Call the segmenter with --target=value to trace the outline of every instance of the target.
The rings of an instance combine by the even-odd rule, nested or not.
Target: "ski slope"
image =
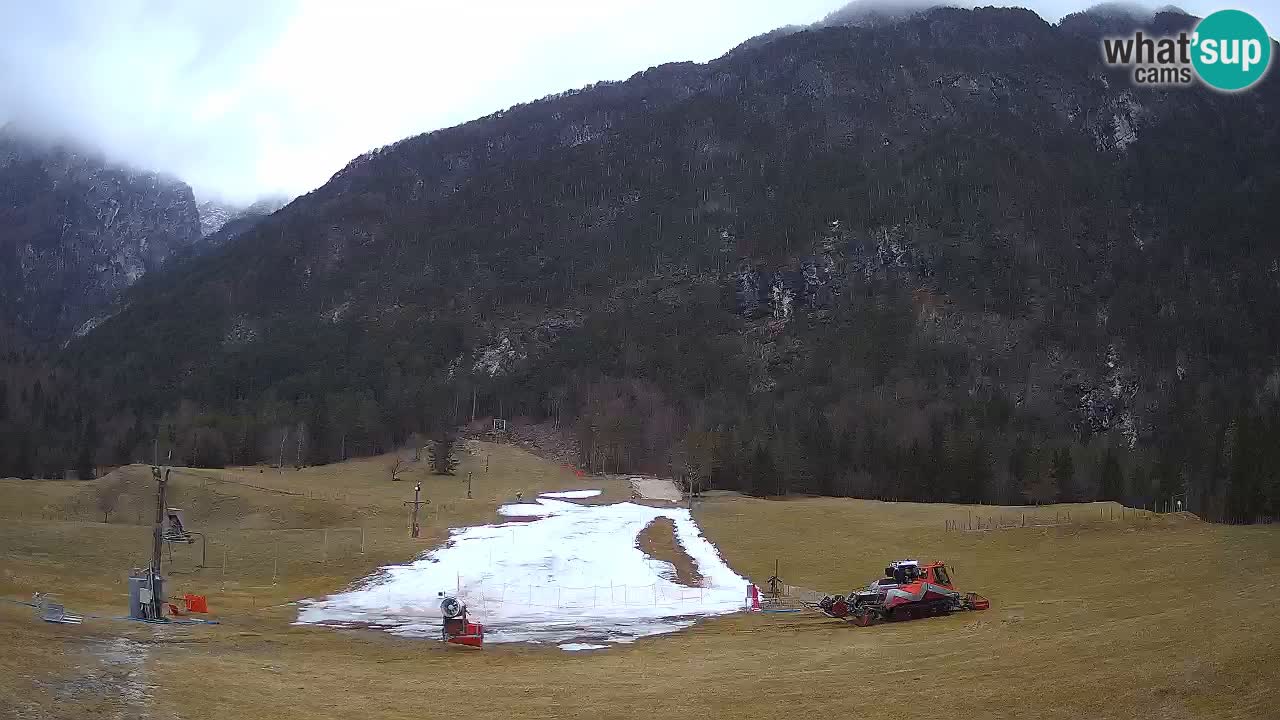
[[[632,503],[582,505],[542,495],[533,503],[503,506],[498,513],[525,521],[454,529],[446,545],[423,555],[410,564],[385,567],[347,592],[301,602],[298,623],[337,626],[371,626],[404,636],[440,637],[439,592],[453,594],[467,603],[471,619],[486,624],[486,641],[543,643],[626,642],[687,627],[700,617],[734,612],[742,608],[748,581],[728,567],[713,544],[704,537],[687,509],[650,507]],[[637,536],[645,526],[661,516],[672,520],[679,543],[696,564],[703,581],[701,588],[677,584],[674,566],[647,555],[637,547]]]

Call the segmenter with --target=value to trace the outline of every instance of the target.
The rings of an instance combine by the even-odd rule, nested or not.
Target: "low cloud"
[[[332,3],[301,0],[221,0],[217,2],[138,0],[43,0],[24,4],[9,1],[0,24],[0,125],[10,122],[48,139],[73,139],[119,162],[172,174],[190,183],[200,196],[244,203],[265,195],[297,195],[319,186],[355,155],[407,136],[455,124],[531,99],[602,80],[617,80],[664,61],[712,59],[750,37],[789,24],[805,25],[819,21],[840,6],[831,0],[655,0],[611,3],[577,0],[472,3],[396,0],[373,3]],[[1051,22],[1085,4],[1040,0],[1030,5]],[[1195,2],[1182,5],[1192,12],[1203,11]],[[897,0],[897,4],[922,5],[918,0]]]

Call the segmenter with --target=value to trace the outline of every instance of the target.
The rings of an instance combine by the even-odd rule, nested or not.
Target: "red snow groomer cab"
[[[867,626],[877,621],[890,620],[897,621],[967,610],[984,610],[990,608],[989,600],[975,593],[961,593],[955,589],[945,564],[941,562],[922,564],[915,560],[893,561],[885,570],[885,577],[878,579],[863,589],[851,591],[847,596],[826,596],[818,604],[818,608],[830,617],[846,620],[860,626]]]

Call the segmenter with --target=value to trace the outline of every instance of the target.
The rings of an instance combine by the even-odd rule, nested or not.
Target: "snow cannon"
[[[989,610],[990,601],[976,593],[961,593],[955,589],[950,575],[944,563],[936,562],[922,564],[914,559],[891,562],[885,569],[885,576],[873,582],[865,588],[851,591],[847,596],[826,596],[818,604],[818,609],[830,617],[845,620],[859,626],[866,626],[879,621],[899,621],[963,611]]]
[[[442,635],[442,640],[448,643],[474,647],[482,647],[484,631],[483,624],[468,622],[466,605],[456,598],[439,593],[442,599],[440,606],[443,618]]]

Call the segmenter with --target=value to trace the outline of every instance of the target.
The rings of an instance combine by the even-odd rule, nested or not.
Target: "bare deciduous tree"
[[[98,511],[103,513],[103,522],[107,523],[111,514],[116,510],[119,505],[124,488],[123,482],[117,478],[100,480],[95,490],[95,504]]]
[[[387,465],[392,481],[401,481],[400,472],[408,467],[409,461],[398,454],[395,454]]]

